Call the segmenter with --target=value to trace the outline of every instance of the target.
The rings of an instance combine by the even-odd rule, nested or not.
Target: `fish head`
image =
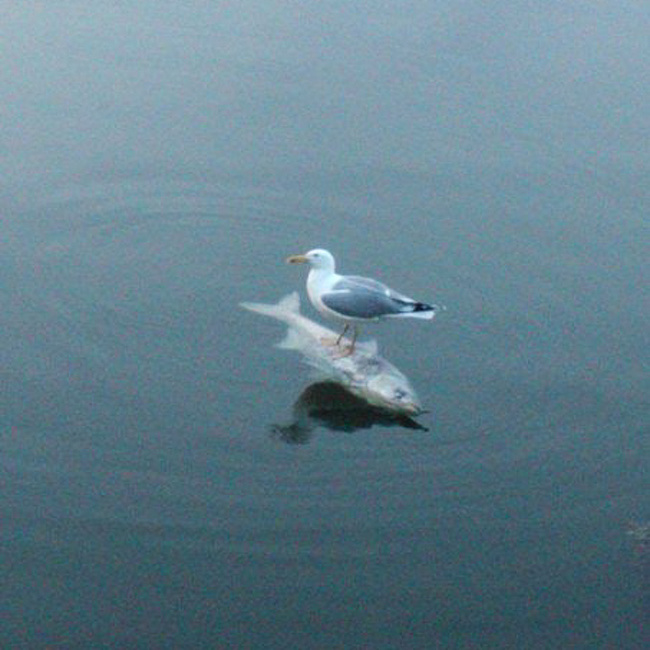
[[[385,373],[382,373],[370,379],[367,384],[364,397],[372,404],[391,410],[409,415],[417,415],[423,412],[418,398],[415,392],[409,384],[406,378]]]

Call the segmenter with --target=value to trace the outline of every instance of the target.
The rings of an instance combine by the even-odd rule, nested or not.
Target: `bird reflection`
[[[355,396],[338,383],[329,381],[312,383],[303,391],[293,406],[293,422],[287,425],[273,425],[272,432],[275,437],[289,444],[305,444],[309,442],[315,429],[320,426],[334,431],[353,432],[360,429],[370,429],[373,425],[390,426],[398,426],[409,429],[424,431],[429,430],[410,417],[370,405],[365,401]]]

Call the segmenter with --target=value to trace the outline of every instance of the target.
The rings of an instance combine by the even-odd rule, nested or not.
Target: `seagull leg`
[[[345,348],[343,352],[336,357],[339,358],[343,358],[351,355],[354,351],[357,338],[358,334],[358,330],[356,326],[353,326],[353,334],[351,344]],[[348,327],[346,324],[346,330]]]
[[[354,325],[353,328],[353,334],[351,343],[349,351],[349,354],[352,354],[354,350],[358,334],[358,329],[356,325]]]
[[[323,344],[328,346],[335,347],[339,347],[340,343],[349,327],[350,325],[346,324],[341,334],[335,339],[327,337],[327,338],[324,337],[320,339]]]
[[[349,324],[346,323],[344,328],[342,332],[339,336],[336,341],[336,345],[338,346],[349,328]]]

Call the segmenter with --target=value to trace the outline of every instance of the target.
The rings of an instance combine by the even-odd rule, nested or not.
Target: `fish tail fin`
[[[285,320],[288,315],[292,315],[299,314],[300,310],[300,300],[298,292],[293,292],[282,298],[277,304],[270,304],[251,302],[241,302],[240,306],[245,309],[282,320]]]
[[[300,311],[300,298],[298,292],[294,291],[281,299],[278,303],[277,307],[281,308],[291,313],[298,314]]]

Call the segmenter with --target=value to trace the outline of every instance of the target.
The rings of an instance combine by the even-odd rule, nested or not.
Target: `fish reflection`
[[[340,384],[332,381],[324,381],[311,384],[303,391],[293,406],[293,422],[287,425],[274,425],[272,429],[273,435],[284,442],[291,444],[305,444],[310,441],[314,430],[321,426],[333,431],[352,432],[362,429],[368,429],[375,425],[386,426],[397,426],[414,430],[429,431],[406,414],[397,413],[383,408],[371,405],[364,400],[354,395]]]

